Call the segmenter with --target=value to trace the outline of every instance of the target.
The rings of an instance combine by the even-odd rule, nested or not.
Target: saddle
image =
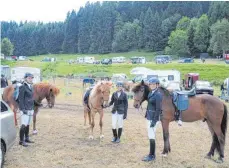
[[[16,102],[18,102],[19,91],[19,87],[20,88],[22,84],[21,84],[15,83],[17,84],[13,84],[14,89],[13,96],[13,97]]]
[[[189,97],[192,97],[196,95],[196,92],[194,87],[193,89],[192,89],[189,91],[174,91],[173,94],[173,104],[174,104],[176,108],[175,116],[176,120],[178,116],[179,118],[180,112],[181,112],[188,109],[189,105]]]

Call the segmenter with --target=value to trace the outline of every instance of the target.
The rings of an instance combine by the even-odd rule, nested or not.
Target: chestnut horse
[[[108,104],[110,94],[110,90],[112,85],[112,82],[108,81],[101,81],[103,82],[99,82],[95,85],[90,94],[88,103],[89,107],[88,109],[87,105],[84,105],[84,116],[86,116],[86,112],[89,116],[89,123],[91,127],[91,132],[89,138],[89,139],[93,139],[93,129],[95,125],[95,120],[94,122],[95,114],[98,112],[100,116],[100,123],[99,121],[100,129],[100,139],[102,139],[104,137],[102,129],[103,123],[102,119],[103,119],[104,112],[103,111],[103,107],[107,106]],[[86,117],[85,119],[85,124],[86,122]]]
[[[47,83],[39,83],[33,85],[34,95],[33,95],[35,103],[34,109],[33,122],[33,133],[35,134],[37,133],[36,126],[36,114],[37,116],[39,106],[44,98],[46,98],[48,103],[49,108],[51,108],[54,106],[55,102],[55,98],[59,93],[60,92],[58,88],[51,84]],[[13,97],[14,91],[14,87],[13,85],[9,85],[9,86],[5,88],[2,96],[3,100],[7,103],[14,113],[15,123],[17,125],[16,113],[18,110],[19,109],[18,104],[14,99]]]
[[[189,105],[188,109],[182,112],[182,120],[185,122],[193,122],[198,120],[202,120],[207,122],[210,131],[212,135],[212,142],[210,150],[205,157],[210,159],[214,154],[215,149],[218,151],[219,155],[217,162],[219,163],[223,162],[224,154],[225,142],[227,127],[227,106],[216,97],[206,94],[200,94],[202,95],[197,95],[189,98]],[[167,155],[171,151],[169,139],[169,123],[174,121],[175,107],[173,103],[172,97],[170,92],[166,88],[158,87],[159,90],[163,96],[162,105],[161,123],[162,123],[164,143],[164,149],[162,153],[163,155]],[[134,107],[139,108],[143,101],[147,100],[150,90],[149,86],[142,81],[141,83],[135,86],[132,90],[134,93]]]

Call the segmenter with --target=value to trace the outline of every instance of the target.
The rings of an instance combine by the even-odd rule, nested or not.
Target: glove
[[[151,120],[151,124],[150,127],[153,128],[156,124],[156,122],[152,121]]]
[[[125,120],[127,116],[125,114],[123,117],[123,120]]]
[[[23,114],[26,114],[27,116],[28,112],[27,110],[23,110],[23,112],[22,110]]]

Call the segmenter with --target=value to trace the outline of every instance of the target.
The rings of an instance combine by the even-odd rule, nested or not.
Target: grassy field
[[[102,76],[107,75],[105,76],[110,76],[115,73],[126,73],[130,79],[131,78],[134,77],[130,75],[130,70],[135,67],[139,66],[157,70],[168,70],[175,69],[180,71],[183,79],[184,74],[191,72],[195,72],[200,74],[200,78],[204,80],[208,80],[216,84],[221,83],[225,78],[229,76],[229,66],[222,61],[214,60],[208,60],[203,64],[200,60],[196,59],[195,63],[189,64],[183,64],[177,63],[177,60],[175,60],[169,64],[156,64],[152,61],[156,53],[136,52],[129,52],[127,53],[115,53],[100,55],[96,54],[82,55],[72,54],[68,55],[62,54],[54,55],[52,54],[48,55],[34,56],[30,57],[30,60],[26,61],[2,61],[2,64],[6,64],[12,67],[19,66],[24,66],[35,67],[39,68],[43,70],[53,63],[41,62],[42,59],[46,57],[56,57],[58,61],[55,66],[56,74],[60,76],[63,76],[71,74],[78,75],[89,75]],[[142,64],[134,65],[130,63],[120,64],[113,64],[108,66],[104,65],[77,64],[69,64],[68,61],[73,60],[81,56],[94,56],[96,59],[109,58],[117,56],[124,56],[128,59],[133,56],[145,56],[149,62],[146,64]]]

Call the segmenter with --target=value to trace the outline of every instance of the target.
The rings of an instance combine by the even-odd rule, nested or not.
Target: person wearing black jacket
[[[26,147],[29,145],[26,143],[35,143],[29,139],[29,126],[33,116],[34,109],[33,90],[32,84],[34,76],[30,73],[26,73],[24,77],[25,80],[21,87],[20,85],[18,100],[19,102],[19,108],[21,116],[21,125],[19,134],[20,138],[19,145]]]
[[[122,134],[123,124],[123,120],[126,119],[127,115],[128,103],[127,95],[123,90],[123,82],[117,82],[116,87],[117,85],[117,91],[112,94],[111,100],[109,104],[109,106],[114,105],[112,109],[112,125],[113,137],[112,142],[116,143],[120,143],[120,138]],[[118,133],[117,130],[117,125],[118,127]]]
[[[4,74],[1,74],[1,88],[4,88],[8,86],[8,82]]]
[[[149,84],[151,91],[148,96],[148,103],[147,107],[146,116],[147,122],[148,136],[150,143],[150,151],[148,155],[143,158],[143,161],[150,161],[155,160],[156,157],[155,152],[155,148],[156,146],[155,141],[156,127],[159,120],[160,122],[160,115],[162,111],[162,96],[158,89],[159,84],[159,80],[155,78],[151,78],[150,80],[149,78]]]

